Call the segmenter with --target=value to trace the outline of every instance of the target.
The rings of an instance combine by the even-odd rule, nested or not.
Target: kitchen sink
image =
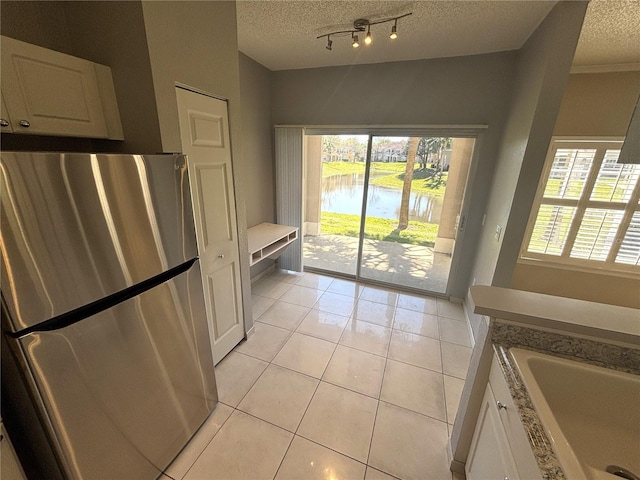
[[[555,452],[568,480],[588,479],[595,480],[613,480],[623,478],[630,480],[640,480],[640,376],[518,348],[510,348],[511,352],[539,418],[552,443]]]

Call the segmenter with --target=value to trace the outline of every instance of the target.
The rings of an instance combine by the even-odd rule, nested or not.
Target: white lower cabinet
[[[486,387],[480,411],[465,468],[467,480],[514,480],[518,479],[535,480],[541,479],[541,475],[516,408],[499,365],[498,360],[494,358],[491,367],[490,380]]]
[[[465,469],[467,480],[486,480],[490,479],[503,480],[514,480],[518,477],[514,459],[509,447],[506,435],[500,419],[497,405],[489,383],[487,384],[480,412]]]

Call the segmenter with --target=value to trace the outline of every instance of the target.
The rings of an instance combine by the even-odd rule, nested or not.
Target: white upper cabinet
[[[2,92],[3,102],[2,117],[10,124],[1,130],[17,133],[62,136],[123,139],[123,135],[111,72],[108,67],[65,54],[2,36],[1,40]]]
[[[11,124],[10,118],[4,101],[4,97],[0,91],[0,111],[1,109],[0,118],[0,131],[5,132],[12,132],[13,130]]]

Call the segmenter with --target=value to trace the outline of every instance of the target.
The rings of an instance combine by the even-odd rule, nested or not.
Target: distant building
[[[382,143],[372,146],[372,150],[371,154],[373,162],[383,162],[387,163],[394,162],[406,162],[407,159],[406,152],[407,141],[399,141],[397,142],[388,142]]]

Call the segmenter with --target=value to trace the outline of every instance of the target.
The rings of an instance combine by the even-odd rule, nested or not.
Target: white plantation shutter
[[[615,261],[617,263],[631,265],[640,265],[640,212],[636,211],[633,215],[632,219],[622,242]]]
[[[640,165],[617,164],[621,142],[571,141],[555,140],[552,145],[547,160],[547,166],[539,187],[521,254],[522,258],[543,260],[570,265],[589,266],[619,270],[637,269],[640,264]]]
[[[575,240],[572,247],[570,257],[604,261],[606,260],[616,237],[617,231],[622,219],[624,212],[619,210],[591,209],[586,209]]]
[[[637,165],[623,164],[618,164],[617,160],[620,150],[610,150],[605,153],[602,165],[598,173],[594,187],[591,193],[590,200],[598,201],[605,201],[628,202],[631,198],[634,188],[638,181],[640,174],[640,169]]]
[[[538,213],[528,249],[528,251],[551,255],[561,255],[565,244],[568,232],[576,210],[576,207],[566,207],[550,205],[541,205]]]
[[[546,185],[544,193],[544,198],[554,198],[579,199],[596,153],[596,149],[557,149]]]

